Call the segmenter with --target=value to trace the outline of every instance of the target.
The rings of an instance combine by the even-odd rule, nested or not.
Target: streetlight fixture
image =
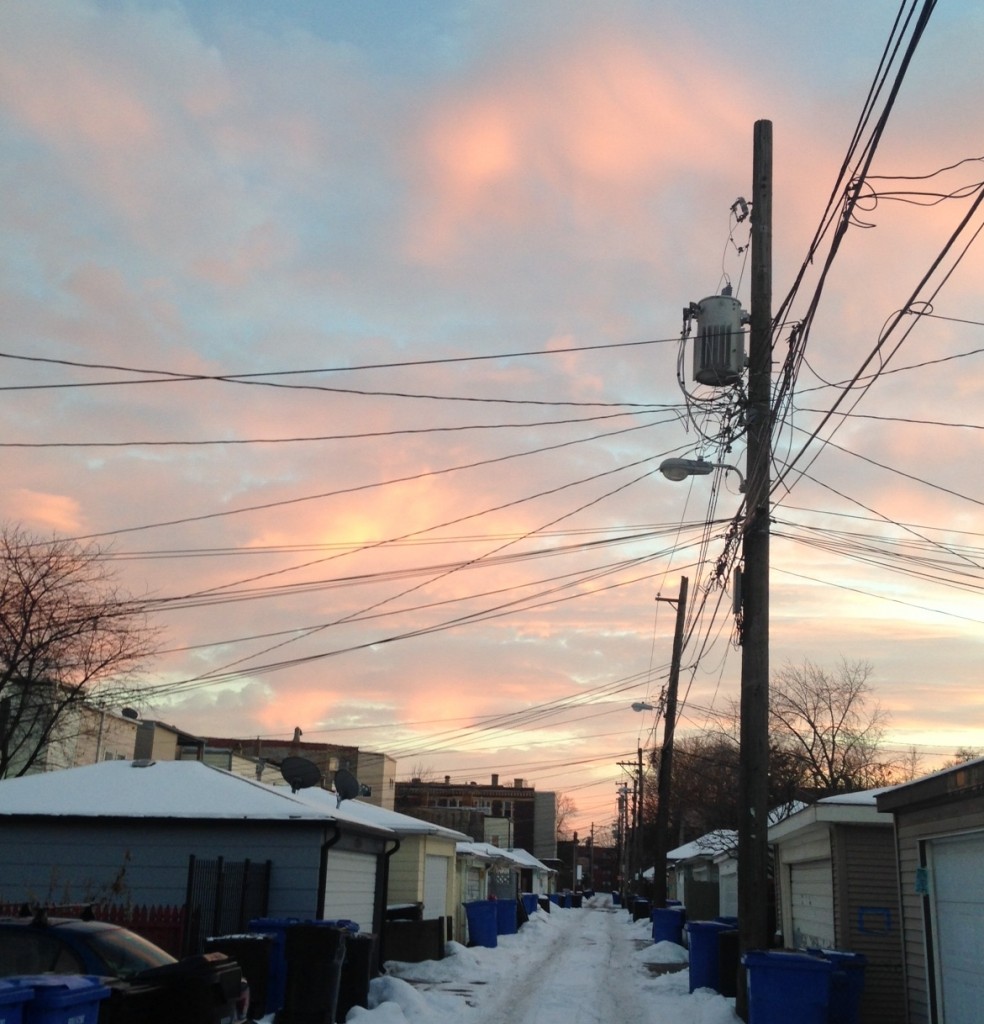
[[[651,711],[656,710],[654,706],[646,702],[635,702],[631,705],[631,709],[635,712]]]
[[[675,482],[681,481],[690,476],[699,476],[708,475],[716,468],[736,473],[739,478],[739,489],[742,494],[746,491],[746,481],[740,470],[736,466],[722,463],[714,463],[701,459],[669,458],[664,460],[659,467],[660,472],[668,479]]]

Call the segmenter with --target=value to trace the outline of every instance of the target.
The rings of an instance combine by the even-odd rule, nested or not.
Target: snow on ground
[[[471,947],[449,942],[445,959],[420,963],[387,963],[385,975],[371,981],[369,1010],[357,1006],[348,1013],[347,1024],[613,1024],[739,1024],[733,1001],[704,988],[690,994],[686,949],[671,942],[653,943],[649,921],[633,922],[625,909],[613,907],[609,895],[587,898],[582,909],[551,908],[549,914],[538,909],[516,935],[498,937],[498,948]]]

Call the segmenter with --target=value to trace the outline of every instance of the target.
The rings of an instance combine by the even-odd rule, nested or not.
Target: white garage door
[[[447,913],[447,886],[449,858],[435,855],[427,855],[425,859],[424,898],[424,910],[423,915],[426,919],[443,918]]]
[[[791,914],[793,929],[792,946],[800,948],[818,947],[835,949],[833,900],[832,865],[829,859],[791,864]]]
[[[936,943],[935,969],[940,1002],[940,1019],[950,1024],[979,1024],[984,997],[984,973],[981,969],[984,955],[984,833],[973,833],[963,836],[932,840],[928,844],[928,864],[931,874],[930,892]]]
[[[360,931],[373,932],[377,858],[375,854],[369,854],[346,851],[330,850],[327,859],[326,887],[323,915],[327,919],[343,919],[355,921],[359,925]]]

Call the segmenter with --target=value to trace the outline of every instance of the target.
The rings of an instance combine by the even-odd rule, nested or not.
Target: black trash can
[[[346,930],[312,922],[288,925],[285,942],[286,962],[286,978],[283,1007],[275,1016],[275,1024],[334,1024],[338,1000],[340,978],[347,940],[351,933]]]
[[[250,996],[250,1017],[257,1019],[279,1008],[268,1004],[268,989],[275,941],[272,935],[256,933],[208,937],[204,941],[205,951],[222,953],[238,963],[249,986]]]
[[[339,981],[336,1015],[336,1022],[344,1022],[350,1009],[357,1005],[367,1009],[370,983],[376,972],[378,938],[377,934],[360,932],[346,936],[344,958],[342,963]]]
[[[222,953],[214,951],[187,957],[174,963],[148,969],[135,976],[134,982],[158,990],[157,996],[148,993],[147,1000],[152,1002],[162,1021],[181,1021],[187,1024],[208,1024],[231,1014],[241,993],[243,973],[239,964]]]
[[[739,930],[728,928],[718,933],[718,991],[722,996],[734,998],[737,994],[738,974],[740,963],[739,938]]]

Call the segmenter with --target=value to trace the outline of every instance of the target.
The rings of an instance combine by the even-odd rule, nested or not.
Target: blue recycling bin
[[[621,896],[620,892],[616,891],[612,891],[611,895],[612,901],[613,906],[621,906]]]
[[[28,991],[30,996],[22,1005],[22,1019],[25,1024],[97,1024],[100,1003],[109,996],[110,990],[97,976],[46,974],[9,978],[8,980]]]
[[[5,980],[0,980],[0,1024],[21,1024],[23,1004],[32,998],[34,990]]]
[[[727,923],[710,920],[708,921],[690,921],[686,923],[689,951],[689,989],[691,993],[700,988],[710,988],[716,992],[720,992],[719,939],[720,933],[729,929]]]
[[[521,896],[521,900],[527,915],[531,915],[540,908],[537,894],[533,893],[523,893]]]
[[[828,1019],[828,1024],[860,1024],[860,1005],[863,992],[867,958],[862,954],[838,950],[810,948],[806,951],[829,960],[833,964]]]
[[[497,935],[511,935],[517,933],[517,901],[513,899],[496,899],[495,904],[497,923]]]
[[[491,948],[497,948],[498,924],[498,914],[495,903],[499,901],[481,900],[464,902],[468,927],[469,945]]]
[[[549,893],[549,901],[554,904],[558,906],[563,906],[563,894],[555,892]]]
[[[652,938],[654,943],[668,941],[679,945],[683,944],[682,940],[684,920],[684,914],[681,907],[666,907],[664,908],[655,908],[651,911],[652,927]]]
[[[804,952],[777,950],[763,952],[754,951],[744,954],[742,961],[747,973],[749,1024],[788,1024],[793,1021],[797,1024],[828,1024],[834,964],[829,959]]]

